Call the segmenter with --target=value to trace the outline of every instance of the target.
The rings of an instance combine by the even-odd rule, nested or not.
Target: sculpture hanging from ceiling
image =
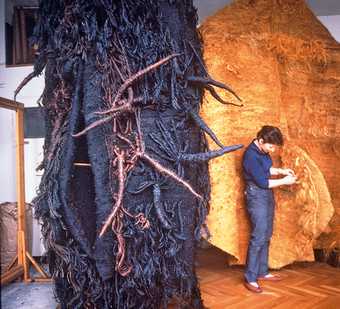
[[[198,114],[204,89],[210,91],[221,103],[228,104],[218,96],[213,85],[234,93],[230,88],[209,78],[202,60],[200,39],[196,31],[197,16],[192,1],[165,0],[161,1],[86,1],[71,1],[41,1],[34,41],[38,48],[38,55],[33,73],[19,86],[17,92],[33,77],[45,70],[45,87],[41,102],[45,111],[47,131],[44,149],[43,174],[38,196],[35,200],[36,216],[43,222],[42,231],[46,243],[49,266],[55,283],[56,296],[63,308],[166,308],[170,300],[175,298],[182,308],[203,308],[194,267],[195,244],[206,216],[210,190],[207,164],[208,160],[237,149],[243,145],[224,147]],[[220,147],[214,151],[209,150],[203,132],[208,134]]]
[[[340,247],[339,188],[340,174],[338,170],[340,135],[339,126],[340,104],[340,46],[312,12],[303,0],[280,1],[276,0],[237,0],[207,19],[200,27],[202,37],[204,44],[204,58],[210,74],[216,79],[227,82],[242,96],[245,105],[239,112],[232,109],[226,112],[208,92],[205,97],[207,104],[202,105],[201,116],[219,137],[222,142],[227,144],[236,141],[248,144],[263,124],[271,124],[281,128],[286,140],[283,152],[276,158],[276,166],[292,167],[297,173],[300,183],[287,190],[285,187],[275,189],[276,207],[274,230],[269,256],[269,263],[271,268],[280,268],[296,261],[314,261],[313,248]],[[241,163],[242,153],[241,151],[211,162],[209,167],[211,180],[211,209],[207,220],[213,244],[233,256],[230,263],[245,264],[249,233],[249,223],[245,209]],[[220,93],[225,100],[233,100],[227,93]]]

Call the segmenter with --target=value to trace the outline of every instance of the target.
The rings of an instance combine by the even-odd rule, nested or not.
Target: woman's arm
[[[269,179],[268,187],[271,188],[277,187],[283,185],[290,185],[294,184],[297,180],[297,177],[292,175],[288,175],[283,178],[279,179]]]
[[[295,176],[295,174],[293,170],[288,168],[279,168],[271,167],[270,170],[270,175],[288,175]]]

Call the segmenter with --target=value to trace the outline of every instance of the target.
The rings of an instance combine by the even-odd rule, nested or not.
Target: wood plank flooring
[[[264,292],[260,294],[253,293],[244,288],[243,283],[243,266],[228,266],[227,261],[227,255],[221,251],[215,248],[199,249],[197,271],[203,300],[206,307],[213,309],[236,308],[245,309],[249,308],[254,309],[266,308],[311,309],[319,308],[330,309],[340,309],[340,268],[335,268],[323,263],[297,263],[283,268],[278,273],[285,279],[279,282],[264,282],[262,285]]]
[[[340,309],[340,268],[336,268],[320,263],[300,263],[286,267],[279,271],[284,280],[280,282],[263,283],[264,292],[260,294],[254,294],[243,288],[243,266],[227,266],[227,255],[216,248],[200,249],[198,256],[198,262],[197,273],[199,278],[202,296],[206,307],[210,309],[222,309],[226,308],[245,309],[265,309],[269,308],[282,309]],[[12,283],[1,290],[1,308],[8,309],[56,309],[56,303],[53,298],[52,285],[48,283]],[[176,306],[169,306],[169,309],[176,308]]]

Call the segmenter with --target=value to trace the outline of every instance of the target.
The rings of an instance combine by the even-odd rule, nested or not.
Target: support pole
[[[30,281],[29,277],[29,272],[27,264],[26,255],[26,236],[25,238],[26,230],[26,220],[25,197],[24,158],[24,143],[23,120],[23,109],[17,109],[16,114],[16,177],[17,196],[18,214],[17,222],[18,234],[17,240],[18,246],[17,248],[18,252],[18,264],[23,265],[24,269],[24,282]]]

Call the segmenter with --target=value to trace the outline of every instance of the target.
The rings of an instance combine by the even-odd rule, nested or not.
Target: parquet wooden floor
[[[340,309],[340,269],[332,267],[323,263],[297,263],[283,268],[278,273],[285,279],[279,282],[266,282],[262,284],[264,292],[260,294],[253,293],[244,288],[243,283],[243,267],[239,266],[228,266],[226,254],[215,248],[209,248],[207,249],[200,249],[198,256],[197,275],[198,273],[202,296],[205,306],[211,309],[222,309],[226,308],[245,309],[249,308],[254,309],[266,308],[289,309],[312,309],[316,308],[333,309]]]

